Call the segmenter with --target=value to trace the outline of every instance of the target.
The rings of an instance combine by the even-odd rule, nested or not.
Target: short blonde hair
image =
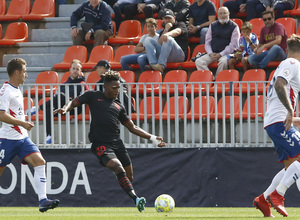
[[[241,30],[243,30],[247,29],[251,31],[252,31],[253,27],[253,25],[249,22],[246,21],[246,23],[245,21],[241,27]]]
[[[149,18],[145,20],[146,24],[149,23],[155,26],[156,27],[157,27],[157,23],[156,19],[153,18]]]

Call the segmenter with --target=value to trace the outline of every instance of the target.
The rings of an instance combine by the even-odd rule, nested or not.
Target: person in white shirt
[[[147,19],[146,20],[146,27],[148,32],[149,33],[142,36],[139,42],[136,46],[134,50],[135,50],[136,54],[124,55],[126,56],[121,57],[120,62],[123,70],[131,70],[130,66],[128,65],[132,64],[136,64],[138,63],[142,72],[146,71],[145,70],[145,66],[148,64],[148,60],[145,48],[143,44],[146,38],[151,38],[157,41],[158,41],[159,37],[159,33],[156,33],[157,27],[157,21],[153,18],[149,18]]]
[[[296,105],[296,101],[300,90],[300,36],[292,35],[292,37],[287,40],[288,58],[281,63],[276,70],[269,86],[267,98],[267,110],[264,119],[264,127],[274,144],[279,158],[279,162],[283,162],[285,167],[275,175],[270,185],[263,194],[255,198],[253,202],[255,207],[261,210],[265,217],[273,217],[270,210],[271,204],[282,216],[289,216],[284,206],[284,196],[286,191],[293,183],[297,182],[298,189],[300,190],[300,183],[299,179],[300,175],[300,133],[293,127],[295,126],[300,127],[300,117],[294,117],[294,113]]]
[[[9,78],[8,82],[5,82],[0,91],[0,121],[2,122],[2,126],[0,130],[0,176],[1,176],[6,167],[13,159],[17,154],[20,159],[22,164],[31,164],[34,168],[34,180],[39,200],[39,211],[44,212],[48,210],[57,207],[60,202],[57,199],[53,200],[48,199],[46,193],[46,184],[45,165],[46,163],[38,148],[30,139],[27,131],[30,131],[34,125],[32,122],[25,121],[25,117],[23,100],[23,96],[21,91],[19,85],[24,83],[25,80],[28,76],[26,70],[26,61],[20,58],[14,58],[8,62],[7,67]]]

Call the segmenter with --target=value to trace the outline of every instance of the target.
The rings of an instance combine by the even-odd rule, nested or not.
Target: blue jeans
[[[145,70],[145,67],[148,63],[147,54],[145,53],[140,53],[138,54],[134,54],[122,56],[120,60],[121,65],[123,70],[131,70],[129,64],[136,64],[138,63],[142,72],[146,71]]]
[[[208,31],[208,27],[203,27],[200,31],[200,44],[205,44],[205,40],[207,31]]]
[[[287,55],[283,49],[278,45],[274,45],[268,50],[263,52],[259,55],[253,54],[248,57],[248,61],[250,65],[254,68],[263,68],[267,66],[270,61],[281,61],[287,58]]]
[[[184,62],[185,56],[184,52],[174,39],[174,38],[169,36],[167,42],[163,42],[161,46],[156,40],[155,40],[151,38],[146,38],[146,39],[143,45],[144,45],[149,62],[152,66],[153,65],[158,63],[162,65],[165,69],[167,62]]]

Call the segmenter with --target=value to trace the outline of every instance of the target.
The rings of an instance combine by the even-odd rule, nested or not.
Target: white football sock
[[[300,165],[299,161],[294,161],[286,170],[286,171],[280,183],[276,189],[279,194],[283,196],[288,188],[299,179],[300,175]]]
[[[39,200],[39,201],[43,199],[47,198],[46,193],[46,184],[45,165],[40,165],[42,166],[38,166],[34,167],[34,179],[37,192]]]
[[[276,174],[273,179],[270,185],[263,194],[265,199],[266,199],[268,195],[274,191],[279,184],[284,175],[285,171],[285,168],[284,168]]]

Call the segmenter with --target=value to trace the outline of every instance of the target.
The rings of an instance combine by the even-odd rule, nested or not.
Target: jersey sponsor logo
[[[103,101],[103,99],[98,99],[98,101]]]

